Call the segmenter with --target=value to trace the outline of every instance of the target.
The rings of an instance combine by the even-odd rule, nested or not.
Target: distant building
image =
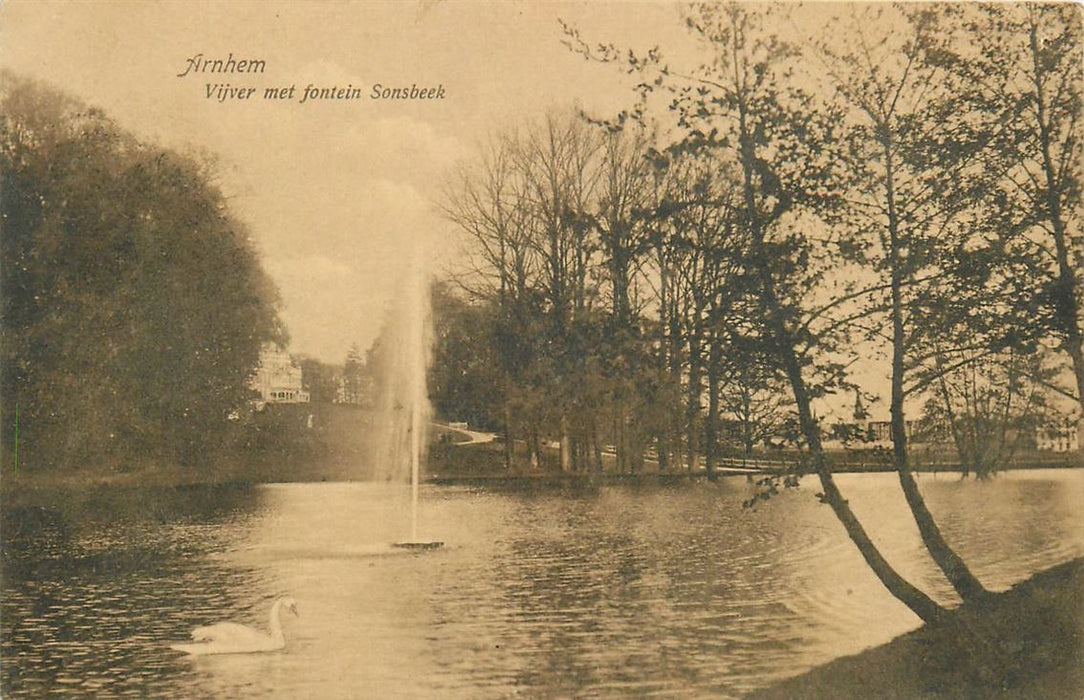
[[[302,388],[302,369],[294,364],[289,354],[269,344],[262,349],[258,369],[250,384],[253,389],[260,393],[259,401],[267,403],[306,403],[310,401],[309,393]]]
[[[824,436],[825,440],[853,446],[870,445],[887,445],[892,443],[892,433],[891,422],[886,420],[858,420],[846,422],[839,422],[832,425]],[[919,439],[918,422],[909,420],[905,424],[906,436],[909,442],[921,442],[925,440]]]
[[[892,430],[891,421],[883,420],[870,420],[865,423],[862,437],[868,442],[881,443],[892,443]],[[908,440],[912,441],[916,431],[916,421],[907,420],[905,423],[905,433]]]
[[[1037,450],[1062,453],[1067,452],[1073,452],[1081,449],[1083,445],[1082,435],[1084,435],[1084,421],[1067,420],[1040,428],[1036,431],[1036,446]]]

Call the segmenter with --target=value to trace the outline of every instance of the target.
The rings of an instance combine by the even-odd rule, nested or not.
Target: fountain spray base
[[[406,542],[400,542],[391,544],[393,547],[415,551],[419,551],[434,550],[443,547],[444,543],[439,541],[422,542],[418,541],[410,541]]]

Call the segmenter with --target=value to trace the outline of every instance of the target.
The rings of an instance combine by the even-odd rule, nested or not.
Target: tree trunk
[[[594,453],[594,471],[596,475],[600,475],[604,472],[604,468],[599,433],[597,416],[591,421],[591,441]]]
[[[694,473],[697,469],[700,450],[699,439],[699,419],[701,395],[702,347],[700,321],[696,320],[691,331],[689,342],[689,371],[686,412],[686,421],[688,461],[688,471]],[[699,317],[700,312],[698,308],[695,312]]]
[[[671,355],[667,331],[669,327],[669,275],[664,257],[660,252],[659,259],[660,278],[659,329],[659,352],[658,356],[660,376],[665,377],[666,387],[657,398],[668,397],[670,360]],[[670,429],[668,421],[664,419],[656,424],[657,430],[656,440],[658,467],[659,473],[666,473],[669,467],[670,447],[669,435]]]
[[[638,474],[643,472],[644,462],[644,448],[641,440],[636,440],[635,448],[630,451],[631,455],[630,472],[634,474]]]
[[[559,458],[561,473],[570,473],[572,465],[571,462],[571,442],[568,430],[568,423],[566,414],[562,414],[560,418]]]
[[[721,344],[717,334],[713,333],[710,341],[709,358],[707,367],[708,389],[708,410],[705,434],[705,444],[704,448],[705,460],[705,468],[709,479],[713,481],[717,478],[715,468],[718,434],[719,406],[719,367],[721,351]]]
[[[629,457],[628,446],[625,442],[624,427],[624,405],[619,398],[615,403],[614,428],[614,444],[616,452],[615,457],[617,460],[617,468],[618,474],[624,474],[625,471],[629,471]]]
[[[504,454],[505,468],[508,473],[513,473],[514,445],[512,427],[512,413],[510,403],[506,400],[504,404]]]
[[[537,425],[533,425],[529,437],[528,450],[530,451],[528,464],[530,469],[535,470],[539,469],[542,465],[542,454],[539,434]]]
[[[668,342],[669,346],[669,374],[670,388],[674,390],[674,394],[667,397],[673,399],[677,405],[671,413],[669,423],[671,452],[673,469],[679,471],[684,463],[684,447],[682,424],[682,413],[680,409],[680,395],[682,371],[682,351],[684,344],[682,340],[681,321],[678,312],[675,295],[672,289],[670,297],[669,326]]]

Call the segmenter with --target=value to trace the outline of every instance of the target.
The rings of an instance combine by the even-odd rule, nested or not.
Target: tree
[[[926,621],[939,615],[940,607],[902,577],[886,561],[869,538],[835,484],[821,446],[819,427],[812,416],[810,388],[805,378],[792,319],[799,311],[780,295],[772,247],[768,234],[809,183],[804,176],[789,188],[783,179],[794,165],[785,156],[811,140],[804,138],[797,121],[802,115],[787,111],[773,68],[788,51],[773,39],[757,37],[756,20],[733,5],[718,13],[704,12],[701,33],[721,42],[723,51],[733,49],[734,60],[726,62],[738,78],[722,87],[730,118],[736,120],[734,135],[743,177],[745,216],[752,240],[751,256],[759,278],[766,327],[793,391],[801,429],[809,449],[812,469],[820,479],[825,498],[872,569],[891,592]],[[768,134],[780,133],[780,143],[772,144]],[[824,154],[813,152],[812,164]],[[798,144],[787,144],[787,138],[798,138]]]
[[[785,399],[786,388],[783,384],[777,367],[766,354],[758,341],[740,337],[732,337],[728,344],[728,356],[721,360],[722,408],[734,428],[735,437],[741,446],[745,455],[751,455],[756,445],[762,445],[783,433],[785,424],[790,415],[790,405]]]
[[[600,135],[581,120],[550,115],[535,129],[528,133],[519,152],[524,185],[523,191],[532,213],[532,246],[539,260],[538,288],[546,304],[547,363],[550,375],[559,381],[554,395],[562,472],[573,470],[580,446],[571,433],[572,414],[580,410],[577,379],[585,376],[587,358],[579,341],[590,322],[589,310],[594,301],[593,289],[588,285],[592,259],[597,250],[589,208],[595,194],[599,179],[596,158],[601,146]]]
[[[1080,60],[1082,48],[1082,18],[1078,8],[1069,4],[1019,3],[976,7],[967,29],[979,55],[953,55],[952,65],[974,88],[972,98],[977,112],[984,114],[986,129],[1006,133],[998,142],[1004,156],[1014,163],[1002,176],[995,200],[1000,217],[997,243],[1011,256],[1027,263],[1026,287],[1013,290],[1017,317],[1036,319],[1069,359],[1075,380],[1075,397],[1084,409],[1084,281],[1084,231],[1081,227],[1081,177],[1084,166],[1084,123],[1083,119],[1084,69]]]
[[[500,312],[491,304],[472,304],[458,296],[448,283],[435,283],[433,290],[433,305],[434,341],[432,369],[429,374],[429,391],[437,414],[449,420],[466,421],[477,428],[492,429],[502,424],[504,417],[500,363],[497,357],[498,348],[493,336],[496,323],[493,316]]]
[[[501,406],[500,424],[503,430],[505,469],[513,470],[517,405],[534,404],[530,392],[523,391],[527,376],[536,359],[541,297],[535,286],[539,260],[533,245],[532,213],[520,168],[519,142],[513,134],[496,138],[484,148],[476,165],[459,171],[445,196],[444,213],[467,237],[468,271],[457,280],[471,298],[494,307],[494,315],[485,319],[491,324],[478,335],[490,339],[500,376],[497,385]],[[537,463],[539,458],[539,415],[533,415],[524,426],[531,463]],[[445,361],[446,355],[437,354],[437,368]]]
[[[363,358],[357,343],[352,343],[344,360],[341,376],[341,383],[342,389],[341,396],[337,397],[341,403],[359,405],[371,399],[366,390],[366,368],[374,366],[372,359],[374,351],[370,348],[368,364]]]
[[[771,353],[790,385],[810,467],[821,483],[825,499],[870,567],[888,589],[925,621],[938,617],[943,609],[891,567],[863,529],[836,485],[821,444],[820,428],[813,414],[812,399],[838,381],[839,367],[831,360],[818,366],[813,352],[829,357],[833,323],[820,333],[804,318],[808,291],[819,284],[823,275],[814,264],[817,251],[799,232],[803,222],[796,209],[800,204],[812,208],[833,202],[826,185],[831,184],[832,166],[843,155],[832,147],[840,141],[834,129],[840,115],[831,109],[812,109],[813,97],[785,84],[794,50],[763,29],[765,12],[735,4],[703,5],[692,7],[686,23],[713,53],[712,59],[690,74],[681,74],[662,64],[658,53],[628,58],[633,70],[654,71],[656,79],[643,81],[648,92],[655,86],[670,87],[676,95],[672,107],[689,148],[725,149],[737,164],[741,182],[740,221],[748,236],[747,263],[754,281],[756,319]],[[603,46],[603,59],[623,60],[624,54]],[[821,372],[826,379],[809,381],[814,372]],[[577,45],[590,55],[591,49],[581,42]]]
[[[606,133],[575,115],[550,115],[521,133],[500,136],[483,153],[475,167],[461,171],[446,198],[445,213],[467,235],[472,267],[458,280],[473,298],[497,311],[489,318],[502,376],[506,461],[511,466],[514,427],[520,426],[525,436],[532,465],[540,459],[540,432],[558,437],[561,470],[586,472],[592,450],[595,472],[602,467],[603,416],[613,416],[613,434],[619,438],[621,462],[631,464],[627,452],[642,452],[638,425],[645,404],[633,398],[644,359],[636,303],[634,273],[646,244],[641,221],[640,173],[646,170],[641,142],[616,133]],[[608,282],[610,313],[602,312]]]
[[[955,361],[956,370],[938,374],[934,394],[927,403],[926,416],[933,429],[949,436],[956,449],[965,475],[972,469],[979,478],[986,478],[1009,463],[1017,449],[1029,442],[1041,426],[1046,403],[1043,387],[1036,381],[1049,372],[1041,366],[1041,358],[1037,353],[1021,354],[1009,349],[993,356],[983,353],[981,357],[965,363]]]
[[[624,129],[610,128],[604,133],[599,165],[600,172],[594,219],[601,250],[604,276],[610,287],[610,315],[601,340],[601,389],[614,403],[614,435],[618,471],[632,470],[642,455],[641,405],[637,406],[637,380],[647,371],[648,356],[642,352],[643,344],[638,322],[634,283],[643,256],[650,250],[651,239],[649,226],[652,190],[652,164],[648,158],[649,146],[646,134],[629,126]],[[605,403],[600,395],[595,403]]]
[[[683,374],[687,377],[684,421],[689,470],[695,470],[701,451],[708,476],[714,478],[714,464],[718,433],[721,360],[723,345],[736,334],[737,310],[747,293],[744,251],[749,241],[738,224],[739,202],[738,178],[732,165],[708,152],[689,153],[680,145],[669,154],[666,199],[660,208],[665,214],[671,233],[659,243],[670,248],[665,254],[671,294],[677,302],[672,323],[679,336],[684,365],[675,365],[675,380],[679,382]],[[708,401],[706,421],[701,421],[705,376]]]
[[[297,358],[299,366],[302,371],[302,381],[303,389],[309,392],[311,403],[334,403],[337,395],[336,368],[332,365],[327,364],[314,358],[301,356]]]
[[[821,46],[846,114],[847,165],[850,176],[840,220],[854,235],[842,240],[841,251],[882,282],[872,287],[866,305],[855,316],[866,320],[887,314],[891,352],[891,389],[890,406],[893,466],[928,551],[962,598],[969,599],[987,592],[944,539],[917,486],[908,459],[905,404],[908,367],[916,347],[938,342],[942,327],[929,323],[928,310],[943,310],[961,281],[944,264],[947,252],[964,245],[970,228],[959,220],[986,187],[986,170],[978,160],[984,143],[960,109],[952,76],[926,57],[943,55],[945,33],[939,29],[940,7],[889,13],[889,25],[881,26],[887,8],[851,8],[852,20],[845,28],[856,40],[853,50],[838,52],[826,42]],[[898,30],[901,19],[908,30]]]
[[[12,426],[17,405],[21,464],[65,465],[96,458],[127,459],[144,455],[195,463],[204,460],[229,431],[230,420],[250,399],[249,381],[264,341],[284,341],[285,335],[275,315],[276,293],[258,263],[244,226],[231,217],[206,168],[189,158],[139,142],[97,110],[5,72],[0,93],[0,172],[5,231],[0,244],[3,284],[2,322],[4,425]]]

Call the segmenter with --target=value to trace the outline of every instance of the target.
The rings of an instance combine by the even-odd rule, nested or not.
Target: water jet
[[[422,262],[423,252],[415,251],[399,297],[388,320],[384,335],[386,342],[381,351],[383,355],[383,381],[381,406],[384,418],[381,422],[384,435],[390,441],[389,448],[377,453],[377,458],[390,466],[390,480],[402,482],[409,470],[410,496],[410,536],[408,540],[393,543],[393,547],[415,551],[427,551],[443,547],[443,542],[420,539],[418,533],[418,518],[421,466],[426,454],[427,442],[426,437],[431,411],[428,395],[427,380],[430,352],[430,299],[429,276]]]

